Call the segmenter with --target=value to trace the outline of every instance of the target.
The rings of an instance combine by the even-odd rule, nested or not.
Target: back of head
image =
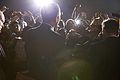
[[[6,6],[2,6],[1,5],[0,10],[4,12],[5,11],[9,9],[9,8],[6,7]]]
[[[56,3],[50,3],[49,5],[44,7],[41,9],[41,13],[43,20],[43,22],[51,22],[51,21],[56,19],[57,17],[59,20],[60,16],[60,8],[58,4]]]
[[[72,19],[68,19],[66,22],[66,27],[64,27],[68,30],[73,29],[75,26],[75,21]]]
[[[117,20],[113,19],[106,19],[108,20],[104,20],[102,24],[103,31],[104,29],[107,33],[112,34],[118,34],[119,26],[119,22]]]

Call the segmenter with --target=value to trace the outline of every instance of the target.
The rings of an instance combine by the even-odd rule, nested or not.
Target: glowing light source
[[[79,25],[81,24],[81,20],[80,19],[76,19],[75,22],[78,26]]]
[[[33,0],[33,1],[36,6],[41,7],[41,8],[46,6],[53,2],[53,0]]]

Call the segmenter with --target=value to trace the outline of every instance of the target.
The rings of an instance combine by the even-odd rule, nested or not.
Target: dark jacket
[[[47,79],[52,80],[52,79],[54,80],[53,77],[55,77],[55,67],[56,69],[55,64],[55,60],[57,53],[58,55],[60,51],[61,51],[64,46],[64,38],[63,38],[57,33],[51,30],[51,26],[47,24],[43,23],[42,25],[36,28],[31,29],[26,32],[25,32],[24,36],[24,40],[26,45],[25,45],[28,58],[29,66],[28,64],[30,73],[32,73],[32,76],[33,74],[36,79],[38,76],[38,80],[40,79],[45,80],[49,80]]]
[[[120,70],[120,39],[115,37],[110,37],[108,38],[107,38],[98,42],[94,43],[90,46],[90,53],[88,57],[89,57],[89,61],[90,61],[94,68],[95,76],[95,80],[120,80],[120,74],[119,76]]]
[[[0,80],[5,80],[5,73],[4,70],[5,72],[4,68],[5,70],[4,66],[5,62],[6,64],[5,59],[6,55],[5,54],[1,44],[0,45]]]

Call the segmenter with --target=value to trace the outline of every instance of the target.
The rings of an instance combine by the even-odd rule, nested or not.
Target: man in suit
[[[104,21],[103,20],[102,27],[102,31],[103,39],[101,41],[97,42],[91,44],[90,48],[90,52],[89,56],[88,56],[90,60],[88,61],[91,61],[92,66],[93,65],[95,76],[95,80],[120,80],[120,74],[119,76],[120,70],[120,63],[119,65],[120,61],[120,41],[118,37],[118,33],[119,25],[118,21],[117,21],[113,19],[109,19]]]
[[[29,30],[24,33],[24,37],[23,38],[25,42],[25,46],[28,59],[28,64],[29,62],[28,68],[30,75],[34,78],[38,80],[56,80],[57,75],[56,68],[56,59],[55,61],[57,54],[61,51],[64,46],[64,38],[62,38],[60,34],[57,33],[52,30],[55,26],[56,27],[60,20],[60,7],[55,3],[51,3],[51,4],[47,6],[49,7],[45,7],[41,9],[41,14],[43,19],[43,23],[39,26],[35,28],[33,28]]]

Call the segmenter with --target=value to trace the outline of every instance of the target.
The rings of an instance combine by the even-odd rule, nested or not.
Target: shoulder
[[[29,39],[32,35],[33,37],[33,34],[35,34],[38,27],[32,27],[34,28],[30,28],[23,32],[23,40]]]
[[[108,37],[110,38],[103,39],[97,42],[94,42],[90,44],[90,47],[91,51],[95,51],[99,53],[102,52],[107,52],[114,51],[114,48],[116,51],[118,47],[120,47],[119,43],[120,45],[120,39],[118,38],[112,37]]]

